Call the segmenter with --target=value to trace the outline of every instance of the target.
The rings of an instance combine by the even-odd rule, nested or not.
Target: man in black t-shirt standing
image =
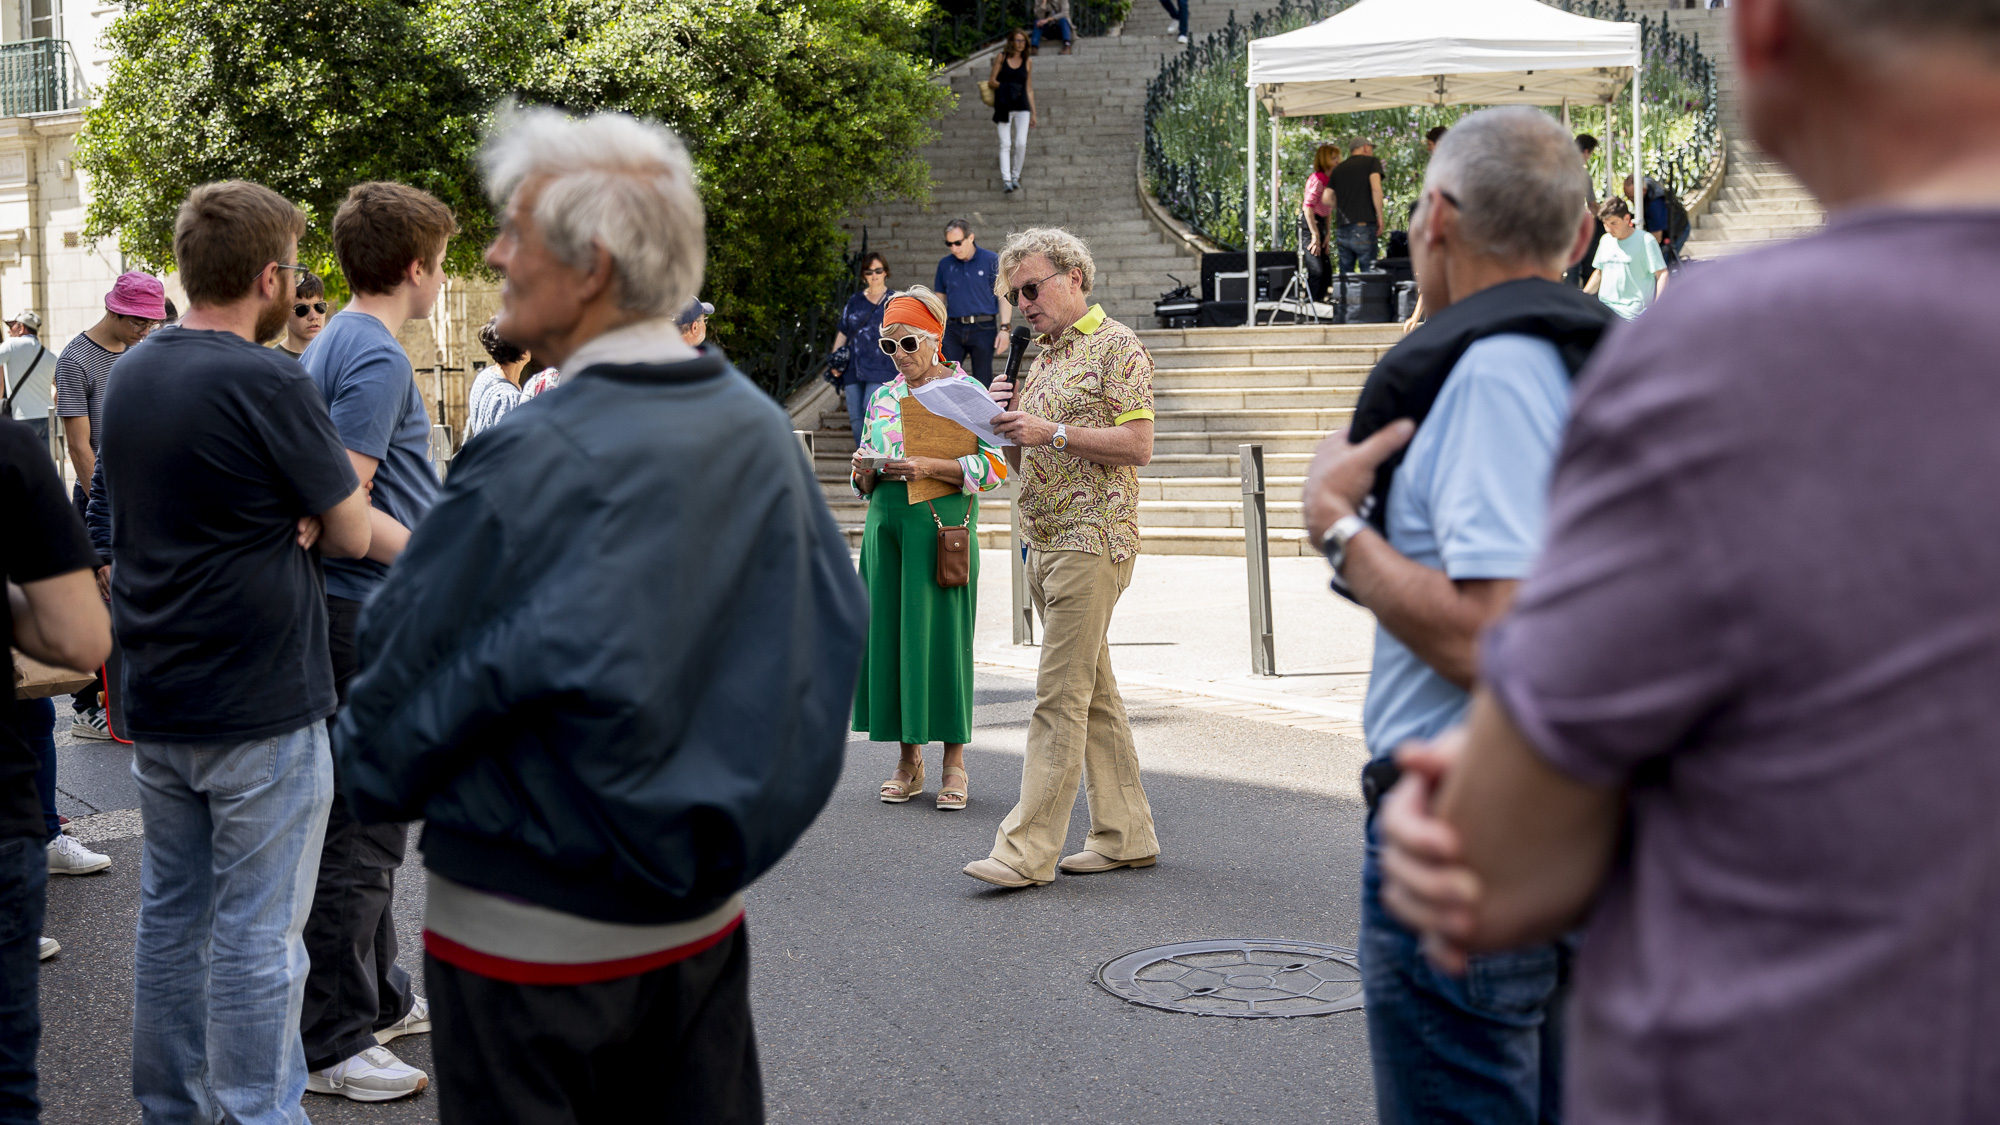
[[[147,1120],[297,1120],[307,1072],[298,1027],[308,964],[303,934],[334,787],[325,721],[336,710],[320,556],[359,558],[370,546],[367,500],[316,387],[295,360],[258,344],[282,330],[294,299],[296,242],[305,222],[297,207],[260,185],[233,180],[196,188],[177,214],[173,254],[193,308],[179,325],[153,333],[120,360],[103,402],[103,478],[112,524],[111,602],[122,654],[123,713],[145,826],[134,984],[133,1089]]]
[[[62,489],[44,443],[23,423],[0,419],[0,561],[7,596],[0,603],[0,632],[31,657],[68,668],[97,667],[110,652],[109,622],[94,581],[95,553]],[[0,1120],[35,1120],[38,1112],[36,1057],[39,1042],[38,969],[47,877],[45,822],[36,778],[41,764],[22,734],[23,709],[13,697],[13,666],[10,652],[6,697],[0,700]]]
[[[1339,220],[1336,241],[1338,252],[1338,268],[1341,273],[1374,270],[1384,210],[1383,195],[1384,163],[1374,155],[1373,141],[1359,136],[1350,142],[1351,155],[1333,169],[1332,180]]]

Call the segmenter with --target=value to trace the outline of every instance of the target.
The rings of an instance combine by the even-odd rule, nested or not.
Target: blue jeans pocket
[[[1560,966],[1557,951],[1553,946],[1545,945],[1527,949],[1475,956],[1470,961],[1463,983],[1464,1001],[1473,1010],[1500,1020],[1540,1019],[1560,985]]]
[[[236,796],[270,783],[275,776],[280,740],[273,737],[205,755],[198,767],[199,775],[194,789],[215,796]]]

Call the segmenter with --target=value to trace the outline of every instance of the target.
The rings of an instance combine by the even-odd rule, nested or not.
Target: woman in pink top
[[[1340,150],[1337,145],[1325,143],[1318,146],[1314,159],[1314,170],[1308,177],[1301,205],[1301,219],[1307,231],[1308,252],[1311,262],[1309,279],[1315,301],[1324,296],[1330,271],[1329,255],[1332,243],[1331,217],[1336,199],[1331,180],[1334,168],[1340,163]]]

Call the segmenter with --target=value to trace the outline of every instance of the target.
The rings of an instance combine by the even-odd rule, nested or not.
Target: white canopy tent
[[[1531,0],[1364,0],[1333,17],[1285,34],[1254,40],[1249,47],[1247,155],[1246,245],[1255,248],[1257,229],[1257,106],[1261,101],[1273,118],[1273,246],[1276,242],[1276,119],[1417,105],[1522,104],[1541,106],[1613,105],[1621,88],[1631,88],[1634,184],[1643,186],[1638,73],[1642,52],[1640,27],[1635,23],[1590,19]],[[1642,227],[1644,207],[1636,207]]]

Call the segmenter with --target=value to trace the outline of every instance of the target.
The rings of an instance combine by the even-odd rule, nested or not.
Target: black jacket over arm
[[[701,916],[772,867],[824,807],[840,770],[865,627],[866,599],[837,526],[778,406],[716,354],[672,365],[591,366],[467,443],[442,494],[360,621],[362,667],[333,736],[344,796],[362,821],[425,820],[425,864],[452,880],[590,918],[637,924]]]

